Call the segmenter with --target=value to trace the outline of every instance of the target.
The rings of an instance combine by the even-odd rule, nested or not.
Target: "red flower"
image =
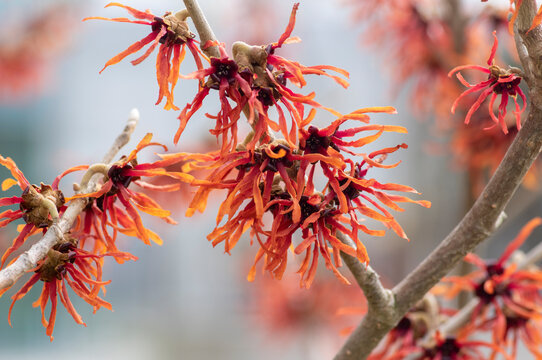
[[[432,294],[428,293],[411,309],[387,335],[385,339],[382,343],[368,358],[368,360],[399,360],[408,357],[412,352],[420,351],[419,345],[427,336],[436,327],[446,318],[451,315],[449,310],[441,307],[436,298]]]
[[[289,24],[277,43],[266,46],[251,46],[241,42],[234,43],[232,48],[233,60],[228,57],[223,44],[209,43],[205,46],[218,45],[221,55],[220,59],[212,60],[211,67],[191,73],[185,78],[196,78],[202,81],[208,76],[205,87],[200,90],[191,103],[187,104],[179,116],[180,126],[173,141],[177,142],[189,120],[202,105],[202,101],[209,93],[211,88],[218,90],[221,103],[221,111],[215,116],[208,116],[216,120],[215,128],[211,131],[216,137],[222,136],[222,152],[233,150],[237,142],[237,122],[243,110],[247,113],[248,121],[253,128],[254,134],[246,146],[249,150],[254,149],[257,141],[268,133],[268,129],[281,132],[286,142],[293,148],[296,143],[297,130],[303,123],[310,122],[314,113],[310,112],[305,119],[305,105],[327,110],[337,116],[342,115],[332,109],[324,107],[314,100],[315,92],[305,95],[297,94],[287,87],[288,81],[299,87],[307,85],[303,75],[324,75],[332,78],[344,87],[349,86],[345,80],[337,76],[328,74],[326,70],[331,70],[347,77],[348,73],[342,69],[325,65],[312,66],[308,67],[275,55],[274,51],[285,43],[298,40],[289,37],[294,27],[298,4],[295,4],[291,14]],[[278,122],[269,118],[268,111],[273,105],[278,114]],[[285,113],[290,114],[291,126],[287,124]],[[237,105],[233,108],[227,98],[231,99]],[[231,132],[231,139],[226,135]]]
[[[169,217],[170,212],[161,208],[153,199],[143,193],[137,192],[128,188],[132,182],[147,187],[168,191],[171,186],[159,187],[148,184],[140,180],[140,176],[165,176],[186,178],[190,175],[181,173],[167,172],[163,167],[163,162],[137,164],[136,156],[139,151],[149,146],[158,145],[167,150],[166,146],[151,142],[152,134],[148,133],[130,154],[114,164],[107,169],[107,178],[99,190],[93,193],[76,195],[66,200],[84,197],[94,198],[80,218],[80,226],[75,229],[82,237],[82,243],[85,244],[86,238],[94,238],[97,242],[94,246],[94,252],[110,251],[117,251],[115,243],[117,232],[140,238],[146,244],[150,245],[150,240],[162,245],[162,239],[154,232],[144,227],[138,210],[163,219],[170,224],[177,223]],[[108,226],[113,230],[113,235],[109,235]]]
[[[459,55],[453,44],[452,34],[445,20],[436,14],[441,10],[439,2],[422,2],[418,0],[390,0],[386,1],[374,0],[355,1],[348,2],[352,4],[353,17],[357,24],[362,24],[364,29],[363,41],[383,54],[388,65],[393,68],[394,95],[409,81],[408,91],[411,101],[411,107],[417,113],[426,114],[436,112],[438,121],[448,117],[449,104],[458,94],[457,88],[446,76],[451,63],[455,64]]]
[[[162,17],[155,16],[148,10],[144,12],[135,9],[118,3],[110,3],[105,6],[117,6],[126,9],[136,20],[132,20],[125,18],[115,18],[91,17],[83,19],[83,21],[93,19],[149,25],[151,26],[151,33],[141,40],[133,44],[125,50],[108,61],[100,73],[107,67],[118,63],[127,56],[140,50],[147,45],[152,43],[142,56],[132,61],[132,65],[137,65],[147,58],[160,43],[156,64],[157,80],[159,87],[159,95],[156,104],[160,103],[165,95],[166,101],[164,109],[168,110],[172,109],[179,110],[173,103],[173,91],[179,77],[179,67],[185,56],[186,46],[190,50],[199,70],[203,68],[200,56],[205,57],[196,45],[197,41],[193,40],[195,35],[191,33],[185,20],[188,15],[186,9],[175,14],[168,12]]]
[[[11,326],[11,312],[15,303],[26,295],[38,280],[42,280],[44,284],[40,297],[34,302],[33,307],[40,307],[42,315],[42,323],[46,330],[46,334],[53,340],[52,335],[56,318],[58,297],[76,323],[86,326],[82,319],[73,306],[68,295],[66,283],[70,286],[75,293],[93,307],[94,312],[103,306],[111,311],[111,304],[97,296],[99,291],[111,281],[102,282],[102,257],[109,256],[124,260],[137,260],[137,258],[127,253],[108,253],[100,255],[95,255],[78,248],[71,242],[67,241],[56,245],[50,250],[45,258],[39,262],[34,274],[18,292],[12,296],[13,301],[9,310],[8,321]],[[45,318],[45,308],[50,300],[51,308],[49,319]]]
[[[460,100],[466,96],[475,92],[482,91],[478,98],[469,109],[464,122],[468,124],[472,115],[481,105],[484,100],[491,94],[491,97],[488,105],[491,118],[496,124],[500,125],[503,132],[508,134],[508,127],[505,120],[507,112],[508,97],[512,97],[514,101],[516,109],[514,113],[516,118],[516,125],[519,130],[521,127],[521,114],[525,111],[526,105],[526,98],[519,86],[522,77],[514,70],[505,70],[494,64],[494,58],[497,50],[498,42],[495,32],[493,32],[494,42],[488,62],[488,68],[477,65],[465,65],[456,67],[449,72],[450,77],[455,73],[462,84],[470,88],[461,94],[455,101],[450,111],[454,114]],[[460,71],[466,69],[475,69],[488,74],[488,80],[475,84],[471,84],[466,81],[461,74]],[[501,95],[501,100],[498,111],[498,116],[494,116],[493,107],[494,103],[498,95]],[[518,93],[524,103],[521,109],[518,103],[517,98]]]
[[[542,287],[542,273],[539,269],[534,270],[528,269],[518,271],[516,263],[507,263],[514,251],[518,249],[534,229],[542,224],[542,218],[534,218],[525,225],[518,235],[506,248],[500,258],[495,261],[485,262],[473,254],[469,254],[464,258],[475,265],[480,269],[463,277],[449,277],[444,279],[445,282],[451,283],[451,287],[440,286],[435,289],[437,293],[443,293],[448,297],[454,297],[459,291],[466,290],[474,292],[479,302],[472,315],[472,324],[477,320],[481,329],[488,329],[488,322],[493,324],[491,328],[495,342],[502,345],[507,344],[506,339],[510,330],[520,332],[519,328],[523,327],[523,331],[531,332],[533,324],[527,320],[542,318],[542,297],[539,292]],[[488,309],[494,309],[494,317],[488,317]],[[532,341],[527,345],[533,345]]]
[[[481,341],[470,341],[466,339],[471,333],[464,331],[457,337],[449,337],[443,338],[438,331],[434,337],[435,345],[431,347],[423,348],[417,347],[422,351],[422,355],[413,359],[426,360],[439,360],[444,359],[467,360],[485,360],[488,358],[477,349],[479,347],[485,347],[502,354],[507,359],[509,359],[505,352],[501,348],[494,344]],[[405,359],[411,352],[415,349],[411,349],[409,353],[405,353]]]
[[[0,37],[3,39],[0,48],[0,100],[7,101],[37,95],[46,90],[60,56],[77,32],[75,25],[75,14],[67,3],[51,2],[40,8],[39,12],[27,11],[21,12],[4,9],[4,17],[10,19],[9,24],[6,22],[2,25]],[[64,31],[69,27],[72,31]]]
[[[207,97],[211,89],[218,90],[221,107],[221,111],[215,116],[216,120],[215,128],[210,132],[218,138],[222,136],[222,147],[223,151],[234,149],[237,144],[237,121],[252,91],[249,84],[238,72],[238,66],[235,61],[229,58],[226,52],[223,44],[216,44],[220,51],[221,58],[211,58],[210,67],[205,69],[199,70],[182,78],[198,79],[202,82],[208,77],[205,86],[201,87],[192,102],[186,105],[179,116],[180,125],[174,137],[174,143],[177,143],[189,120],[195,112],[201,108],[203,100]],[[227,98],[232,99],[237,106],[232,107]],[[232,134],[228,140],[228,132]]]

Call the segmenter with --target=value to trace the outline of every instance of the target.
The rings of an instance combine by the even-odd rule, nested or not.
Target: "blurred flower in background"
[[[306,359],[312,359],[312,355],[319,355],[313,359],[330,358],[337,351],[344,340],[344,335],[348,334],[359,321],[366,311],[366,304],[363,294],[354,280],[350,279],[353,285],[345,285],[329,274],[322,273],[309,289],[300,288],[298,277],[290,272],[279,281],[266,274],[262,274],[261,278],[255,282],[247,289],[248,307],[254,327],[263,333],[268,342],[275,346],[282,344],[288,348],[296,343],[301,344],[306,350]]]
[[[65,53],[66,49],[75,38],[77,31],[76,20],[74,16],[74,9],[77,5],[58,2],[49,4],[46,8],[38,12],[30,12],[26,14],[20,14],[16,17],[7,17],[8,21],[3,21],[0,27],[0,80],[0,102],[7,102],[17,99],[29,100],[33,96],[47,90],[48,84],[52,79],[58,61]]]

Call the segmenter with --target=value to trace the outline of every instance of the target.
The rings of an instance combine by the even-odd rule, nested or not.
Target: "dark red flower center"
[[[506,324],[507,330],[513,329],[524,328],[528,320],[527,318],[517,315],[514,316],[507,316],[506,319]]]
[[[272,106],[274,103],[273,89],[266,87],[261,87],[258,89],[258,93],[257,98],[263,105],[268,106]]]
[[[438,345],[438,350],[441,354],[443,360],[446,359],[456,359],[455,355],[457,355],[460,351],[460,346],[455,339],[456,338],[448,337],[439,347]]]
[[[309,217],[311,215],[319,211],[320,210],[319,206],[314,205],[308,202],[309,198],[308,196],[302,196],[299,202],[301,210],[301,221],[303,221]]]
[[[234,61],[229,59],[211,58],[211,65],[215,70],[210,76],[215,82],[220,83],[222,79],[227,80],[231,85],[235,80],[235,76],[238,71],[238,66]]]
[[[108,176],[112,183],[112,187],[107,193],[96,199],[96,205],[100,210],[104,210],[103,204],[106,196],[112,196],[118,193],[120,187],[127,188],[134,179],[134,176],[123,175],[124,171],[132,169],[132,166],[129,164],[123,165],[125,166],[112,165],[108,172]]]
[[[396,330],[402,334],[406,333],[408,331],[412,328],[412,324],[411,320],[406,317],[403,317],[396,326],[395,329]]]
[[[358,197],[365,188],[351,181],[347,187],[342,191],[348,198],[352,200]],[[362,169],[360,164],[356,164],[356,166],[354,174],[354,178],[359,179],[363,179],[367,173],[367,169]],[[339,184],[342,186],[348,182],[348,178],[339,179]]]
[[[506,94],[511,96],[515,96],[517,91],[517,88],[520,82],[521,82],[521,78],[515,78],[515,79],[509,82],[505,82],[497,83],[493,90],[495,94]]]
[[[133,176],[128,176],[123,174],[125,170],[129,170],[132,169],[132,165],[127,164],[123,166],[113,165],[111,166],[108,172],[108,176],[113,184],[112,190],[115,189],[115,193],[118,192],[118,187],[122,187],[127,188],[133,179]]]
[[[499,276],[503,274],[505,269],[502,265],[498,264],[491,264],[487,266],[487,276],[479,283],[475,289],[475,293],[477,297],[486,304],[491,302],[495,297],[505,295],[510,295],[510,290],[508,284],[500,282],[495,285],[491,292],[486,291],[486,287],[485,285],[486,281],[491,280],[495,276]]]

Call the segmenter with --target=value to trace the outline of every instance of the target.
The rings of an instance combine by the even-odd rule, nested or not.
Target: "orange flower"
[[[418,351],[421,351],[420,356],[414,358],[421,360],[436,360],[445,359],[468,360],[485,360],[488,358],[478,350],[478,347],[485,347],[502,354],[505,358],[509,360],[509,358],[501,348],[494,344],[488,342],[468,340],[469,332],[464,331],[457,337],[449,337],[443,338],[439,332],[436,333],[434,339],[435,345],[431,347],[425,348],[417,347]],[[407,351],[403,348],[404,354],[404,358],[409,358],[412,352],[416,352],[416,348],[412,348]],[[394,357],[394,359],[399,359],[398,357]]]
[[[470,189],[474,199],[481,193],[489,178],[495,171],[518,132],[516,125],[508,125],[508,134],[503,134],[499,127],[490,128],[492,124],[489,117],[487,108],[481,108],[473,117],[471,122],[473,126],[461,126],[456,129],[452,136],[450,150],[455,157],[454,161],[457,169],[468,169],[470,180]],[[540,168],[540,164],[537,160],[532,166],[527,173],[523,180],[522,185],[529,190],[537,189],[539,185]],[[509,124],[510,116],[506,119]],[[487,131],[480,131],[481,127]]]
[[[202,82],[208,77],[204,87],[201,87],[191,103],[186,105],[179,116],[180,125],[174,137],[174,143],[177,144],[182,133],[191,117],[202,105],[203,100],[207,97],[211,89],[218,90],[221,107],[221,111],[215,116],[216,120],[215,128],[210,132],[218,138],[222,136],[222,149],[224,152],[230,149],[234,149],[237,144],[237,121],[252,92],[249,84],[238,72],[238,67],[235,61],[231,60],[225,51],[224,44],[216,44],[220,51],[220,58],[211,58],[209,68],[200,70],[183,77],[190,79],[198,79]],[[229,98],[237,105],[234,107],[230,106]],[[232,134],[228,140],[228,132]]]
[[[53,332],[56,318],[58,297],[76,323],[86,326],[82,319],[73,306],[68,295],[66,283],[70,286],[75,293],[93,307],[94,312],[103,306],[111,311],[111,304],[98,297],[98,293],[105,285],[111,283],[102,281],[102,266],[101,261],[104,256],[111,256],[117,259],[128,260],[138,260],[134,256],[127,253],[108,253],[100,255],[95,255],[78,248],[71,242],[64,242],[54,246],[43,260],[41,260],[36,268],[35,273],[19,291],[12,296],[13,301],[9,310],[8,321],[11,326],[11,312],[15,303],[26,295],[39,279],[45,282],[40,297],[33,303],[34,307],[40,306],[42,317],[42,324],[46,329],[46,333],[53,341]],[[45,308],[50,300],[51,308],[49,319],[45,319]]]
[[[456,67],[449,72],[448,76],[450,77],[455,73],[460,82],[469,88],[460,95],[452,105],[451,112],[454,113],[461,99],[470,94],[480,91],[482,91],[478,98],[469,109],[465,118],[465,124],[469,123],[472,115],[481,105],[484,100],[491,94],[491,96],[488,107],[490,116],[497,126],[499,124],[504,134],[508,133],[508,127],[505,120],[507,112],[508,97],[512,97],[514,101],[516,109],[514,113],[516,118],[516,125],[519,130],[521,127],[521,114],[525,111],[527,100],[519,85],[523,77],[513,70],[505,70],[494,64],[494,59],[498,45],[498,40],[495,32],[493,32],[494,42],[491,52],[487,62],[488,68],[477,65],[464,65]],[[481,71],[488,74],[488,80],[475,84],[471,84],[466,81],[461,74],[460,71],[465,69],[473,69]],[[499,94],[501,95],[501,100],[498,111],[498,116],[495,116],[493,109],[494,102]],[[517,101],[517,95],[520,96],[523,102],[523,106],[521,109]]]
[[[456,87],[448,81],[446,75],[451,64],[455,64],[459,55],[453,44],[452,33],[443,19],[434,15],[440,13],[442,4],[438,2],[432,2],[416,0],[390,0],[386,1],[372,0],[351,0],[353,16],[355,22],[364,26],[365,30],[363,36],[365,42],[375,49],[382,52],[388,65],[393,68],[394,94],[398,93],[400,88],[408,83],[408,91],[411,101],[411,108],[418,113],[429,113],[433,111],[443,117],[447,116],[449,102],[456,97],[458,93]]]
[[[72,4],[56,2],[49,2],[38,11],[10,12],[8,8],[4,9],[3,16],[10,21],[3,22],[0,37],[3,39],[0,48],[0,101],[10,101],[31,96],[35,96],[47,89],[48,82],[53,79],[51,75],[59,62],[58,59],[77,32],[74,13],[71,8]],[[13,15],[20,15],[16,20]],[[72,31],[64,31],[69,27]]]
[[[162,245],[162,239],[154,232],[144,227],[138,210],[160,218],[171,224],[177,223],[169,217],[170,212],[161,208],[153,199],[143,193],[137,192],[128,188],[132,182],[148,187],[153,186],[140,180],[140,176],[152,177],[157,176],[184,177],[188,174],[168,172],[162,167],[163,162],[137,164],[136,157],[137,153],[148,146],[158,145],[167,150],[165,146],[158,143],[151,142],[152,134],[148,133],[130,154],[111,166],[107,173],[107,179],[97,192],[86,194],[77,194],[67,200],[84,197],[90,197],[94,199],[80,216],[80,221],[76,231],[84,235],[82,241],[84,245],[86,238],[94,238],[97,242],[94,246],[95,252],[108,251],[117,251],[115,243],[117,232],[140,238],[146,244],[150,245],[150,240]],[[170,190],[171,186],[160,187],[154,186],[154,188],[166,191]],[[107,227],[113,229],[113,237],[109,233]],[[176,184],[173,189],[179,188]]]
[[[419,346],[435,328],[451,315],[453,315],[451,311],[441,306],[432,294],[426,294],[414,307],[410,309],[394,328],[389,332],[382,343],[371,354],[367,360],[398,360],[406,358],[413,352],[419,351]],[[422,345],[428,345],[427,343]]]
[[[125,8],[136,20],[132,20],[125,18],[115,18],[91,17],[83,19],[83,21],[93,19],[140,24],[151,26],[151,33],[141,40],[133,44],[125,50],[108,61],[100,73],[108,66],[116,64],[129,55],[138,51],[147,45],[151,44],[144,54],[130,63],[137,65],[147,58],[160,43],[156,64],[157,80],[159,87],[159,95],[156,104],[160,103],[165,95],[166,101],[164,109],[168,110],[172,109],[179,110],[174,104],[173,91],[178,81],[180,65],[184,59],[186,47],[190,50],[198,69],[204,68],[200,57],[206,58],[197,47],[197,41],[193,40],[195,35],[189,30],[185,20],[188,14],[185,10],[172,15],[169,11],[162,17],[155,16],[148,10],[143,12],[121,4],[112,2],[104,7],[115,6]]]
[[[365,160],[360,165],[344,157],[341,152],[356,155],[350,148],[359,148],[376,140],[384,131],[407,132],[402,126],[367,125],[343,130],[338,128],[348,120],[369,121],[368,112],[394,113],[395,109],[388,107],[378,107],[357,110],[341,117],[322,130],[312,126],[308,130],[300,129],[300,147],[294,147],[284,140],[276,140],[270,143],[262,143],[253,149],[244,149],[244,144],[239,146],[239,150],[225,154],[220,152],[205,154],[170,154],[164,157],[164,161],[185,161],[186,169],[207,169],[211,171],[205,180],[191,181],[192,185],[199,187],[187,211],[187,217],[198,211],[203,212],[211,192],[218,189],[227,189],[226,199],[220,206],[216,220],[217,226],[208,237],[214,246],[224,241],[225,251],[229,253],[237,243],[243,233],[250,229],[252,238],[256,238],[260,246],[248,280],[254,279],[256,263],[264,262],[263,268],[279,280],[286,269],[288,250],[293,244],[293,235],[300,229],[302,241],[294,246],[296,255],[304,254],[304,259],[299,271],[302,277],[301,285],[309,288],[315,276],[319,254],[323,256],[326,267],[333,271],[340,280],[347,282],[337,269],[341,265],[340,250],[358,258],[361,262],[368,263],[369,257],[357,234],[361,230],[371,235],[382,236],[384,231],[369,229],[358,220],[358,214],[378,220],[405,238],[404,232],[384,206],[401,211],[396,202],[413,202],[429,208],[430,203],[426,201],[415,201],[405,197],[389,194],[385,191],[398,191],[417,192],[410,187],[394,184],[382,184],[372,179],[364,179],[369,167],[391,168],[397,165],[382,165],[385,156],[407,145],[379,150],[363,156]],[[323,193],[316,192],[313,180],[318,164],[328,181]],[[336,235],[339,231],[353,240],[356,244],[355,248],[343,244]],[[267,211],[272,217],[272,224],[265,228],[263,219]],[[367,131],[376,131],[375,134],[352,140],[350,138]],[[314,111],[302,125],[307,125],[314,116]]]

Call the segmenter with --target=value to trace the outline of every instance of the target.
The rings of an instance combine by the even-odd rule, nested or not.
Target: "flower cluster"
[[[511,241],[497,260],[485,261],[473,254],[468,254],[464,260],[476,265],[478,269],[464,276],[452,276],[445,278],[427,294],[413,307],[407,313],[389,333],[383,341],[369,356],[368,360],[400,360],[404,359],[429,360],[448,359],[481,360],[500,358],[507,359],[516,359],[519,340],[536,359],[542,357],[542,341],[540,335],[542,312],[542,298],[539,293],[542,286],[542,272],[533,263],[541,257],[539,248],[527,256],[517,251],[531,234],[533,230],[542,224],[542,218],[534,218],[525,225],[516,238]],[[475,298],[460,311],[445,307],[440,300],[444,297],[448,306],[463,290],[468,292]],[[481,334],[490,332],[491,342],[480,341]],[[480,347],[487,349],[481,352]]]
[[[179,187],[179,183],[161,186],[147,183],[140,178],[166,176],[174,178],[189,176],[184,174],[166,171],[162,161],[138,164],[136,156],[139,151],[151,145],[163,145],[151,142],[152,134],[147,134],[131,153],[112,165],[101,164],[77,166],[69,169],[57,177],[51,185],[32,186],[10,158],[0,157],[0,164],[9,169],[13,177],[2,181],[2,190],[5,191],[16,184],[23,190],[20,196],[0,198],[0,206],[20,205],[18,210],[8,209],[0,213],[2,227],[18,219],[24,220],[25,224],[11,246],[2,256],[2,266],[17,249],[32,235],[45,232],[57,223],[66,210],[65,202],[80,198],[90,198],[89,202],[69,232],[55,245],[49,251],[33,270],[35,273],[20,290],[12,296],[13,301],[10,311],[10,325],[13,305],[28,293],[40,279],[44,284],[41,295],[34,304],[41,307],[42,323],[51,339],[56,317],[58,299],[78,324],[85,324],[70,301],[67,288],[70,287],[76,295],[92,306],[95,311],[102,307],[111,309],[111,304],[97,296],[109,282],[102,280],[102,269],[104,258],[109,257],[120,263],[129,260],[137,260],[135,256],[119,250],[116,242],[118,233],[137,237],[149,245],[151,240],[159,244],[163,242],[156,233],[144,227],[140,216],[139,211],[161,218],[172,225],[176,222],[169,217],[170,212],[161,208],[153,199],[144,193],[129,188],[132,183],[142,187],[163,191],[176,191]],[[62,192],[58,189],[60,180],[70,172],[88,169],[82,181],[82,187],[96,174],[101,174],[104,180],[97,191],[90,193],[81,193],[65,199]],[[48,321],[44,314],[46,305],[50,300],[51,308]],[[6,292],[9,288],[0,289],[0,295]]]
[[[248,122],[254,129],[254,138],[245,145],[248,149],[253,150],[258,139],[268,134],[269,130],[280,131],[286,142],[293,146],[296,142],[297,131],[307,120],[305,116],[305,106],[316,108],[323,108],[334,114],[339,114],[331,109],[323,107],[313,99],[316,94],[301,95],[290,89],[289,83],[301,87],[306,85],[305,75],[322,75],[332,78],[344,88],[348,87],[348,83],[340,77],[326,72],[331,70],[348,78],[348,73],[342,69],[327,65],[305,66],[295,61],[283,58],[274,52],[285,44],[300,40],[296,37],[290,37],[295,25],[295,18],[299,3],[295,4],[285,31],[276,43],[260,46],[252,46],[239,41],[232,45],[232,59],[227,53],[224,44],[212,43],[205,44],[205,46],[218,45],[221,57],[211,59],[211,66],[188,75],[185,77],[198,79],[205,84],[196,95],[192,102],[186,105],[179,116],[180,125],[173,142],[178,141],[190,118],[200,109],[203,101],[212,89],[218,90],[221,105],[221,109],[218,114],[210,117],[216,120],[215,128],[210,132],[222,141],[222,153],[236,148],[238,123],[242,113],[248,114]],[[273,107],[278,114],[278,121],[273,120],[268,113]],[[289,114],[290,126],[285,114]],[[313,112],[309,112],[308,117],[313,116]]]
[[[438,15],[442,14],[441,4],[437,1],[431,2],[419,0],[361,1],[351,0],[351,4],[354,22],[364,26],[363,42],[378,51],[384,50],[386,57],[385,61],[394,69],[392,79],[396,88],[412,84],[409,88],[412,110],[417,114],[421,115],[434,112],[439,116],[439,122],[448,112],[449,103],[458,93],[458,89],[448,81],[447,74],[451,64],[461,58],[460,50],[454,47],[453,34],[444,17]]]
[[[394,113],[395,109],[388,107],[361,109],[340,117],[327,127],[320,129],[312,125],[299,129],[299,144],[294,147],[285,140],[262,142],[252,150],[240,145],[236,151],[224,154],[219,151],[205,154],[193,154],[183,153],[168,155],[164,160],[186,161],[189,168],[208,169],[209,175],[198,183],[199,187],[190,204],[186,215],[191,216],[197,211],[204,212],[209,196],[214,190],[227,189],[227,194],[219,209],[215,228],[207,238],[215,245],[223,243],[228,254],[235,246],[243,233],[249,230],[260,246],[248,278],[254,280],[256,264],[263,261],[263,268],[272,273],[275,278],[281,278],[287,266],[288,250],[293,245],[295,254],[304,256],[299,269],[302,286],[310,287],[316,273],[319,255],[323,257],[326,267],[330,269],[344,282],[349,283],[337,269],[342,264],[339,255],[342,251],[358,258],[361,262],[368,263],[369,259],[364,246],[358,236],[360,230],[368,235],[383,236],[385,231],[372,229],[362,223],[364,217],[376,220],[402,237],[407,238],[405,233],[387,209],[403,210],[396,204],[402,202],[414,202],[429,208],[429,202],[412,200],[408,197],[387,193],[391,191],[416,192],[411,187],[395,184],[383,184],[366,176],[372,167],[391,168],[399,164],[382,164],[388,154],[407,146],[403,144],[361,155],[363,160],[357,162],[345,155],[357,155],[352,149],[360,148],[376,140],[386,131],[407,132],[402,126],[368,125],[341,130],[341,126],[349,121],[369,122],[368,112]],[[317,191],[313,182],[318,170],[327,181],[322,191]],[[339,232],[349,236],[356,244],[355,248],[343,244],[338,237]],[[299,229],[303,241],[294,246],[293,236]],[[357,136],[369,132],[368,136]]]
[[[344,282],[349,283],[337,269],[341,266],[340,251],[358,258],[361,262],[368,263],[369,258],[358,234],[360,230],[369,235],[382,236],[386,231],[373,229],[362,223],[365,218],[376,220],[406,239],[406,234],[387,209],[403,211],[396,203],[413,202],[429,208],[429,202],[413,200],[387,191],[417,192],[410,187],[396,184],[383,184],[366,176],[372,167],[391,168],[399,164],[384,165],[384,160],[390,154],[401,148],[407,148],[405,144],[363,154],[354,151],[376,140],[385,132],[407,133],[401,126],[369,125],[369,113],[396,113],[392,107],[377,107],[360,109],[345,115],[324,106],[313,100],[316,94],[303,95],[295,93],[288,87],[289,83],[302,87],[306,84],[305,75],[325,75],[347,88],[348,83],[340,77],[330,74],[329,69],[347,77],[346,71],[328,65],[306,66],[280,56],[275,53],[283,44],[300,40],[292,36],[298,4],[295,4],[285,31],[276,42],[266,46],[253,46],[238,42],[232,46],[233,58],[228,57],[224,44],[212,41],[204,46],[217,46],[221,56],[210,58],[210,67],[182,77],[196,79],[205,85],[200,88],[193,101],[185,106],[180,115],[181,125],[174,138],[174,142],[178,141],[190,119],[200,108],[212,89],[218,90],[221,109],[216,116],[207,115],[217,121],[212,132],[220,141],[219,151],[202,154],[183,153],[163,155],[163,164],[183,163],[183,169],[187,172],[204,169],[208,171],[207,178],[200,180],[189,177],[181,179],[198,188],[187,210],[187,216],[204,211],[211,192],[222,189],[227,191],[226,199],[219,207],[215,229],[207,236],[214,246],[223,242],[227,253],[233,249],[244,233],[250,230],[252,241],[257,240],[259,249],[248,278],[253,281],[258,262],[277,279],[281,278],[287,266],[288,250],[293,245],[295,254],[303,256],[299,270],[302,286],[309,287],[315,277],[319,256],[323,257],[325,265]],[[328,127],[319,129],[312,124],[318,109],[324,109],[337,117]],[[239,141],[238,122],[243,112],[253,129],[243,141]],[[313,179],[320,173],[327,183],[321,191],[316,190]],[[355,248],[342,243],[338,237],[339,231],[355,241]],[[295,246],[293,236],[299,230],[303,240]],[[364,123],[364,126],[344,128],[353,121]],[[278,122],[271,115],[271,106],[276,111]],[[283,139],[277,138],[271,131],[278,131]],[[363,160],[355,161],[355,156],[360,156]],[[289,124],[284,113],[289,113]]]
[[[136,257],[120,250],[118,234],[136,237],[146,244],[163,243],[159,235],[144,226],[140,211],[174,224],[169,211],[162,209],[152,197],[132,187],[168,192],[177,191],[187,183],[196,189],[188,207],[187,216],[206,209],[211,193],[222,190],[227,196],[218,209],[215,227],[208,236],[213,245],[223,243],[228,254],[246,232],[258,248],[247,280],[254,280],[257,266],[278,280],[282,277],[292,256],[299,258],[298,269],[301,287],[309,288],[314,281],[320,260],[344,283],[350,283],[337,269],[342,265],[341,252],[354,256],[362,263],[369,264],[369,257],[360,235],[383,236],[388,228],[402,238],[409,239],[391,211],[404,211],[400,203],[415,203],[429,208],[429,201],[412,199],[397,193],[418,193],[410,186],[380,182],[373,178],[375,168],[390,169],[399,165],[386,160],[398,150],[407,148],[406,144],[367,151],[367,145],[375,143],[385,132],[406,133],[404,126],[370,124],[370,113],[395,114],[393,107],[366,107],[344,114],[316,102],[316,93],[302,94],[292,90],[292,85],[301,88],[305,86],[310,75],[321,75],[332,79],[344,88],[348,88],[347,71],[328,65],[306,66],[277,54],[283,45],[300,41],[292,36],[299,4],[294,5],[286,28],[277,41],[266,45],[233,44],[230,57],[223,42],[210,41],[202,47],[216,46],[221,56],[208,58],[200,52],[186,22],[187,10],[161,17],[117,3],[109,3],[128,11],[135,19],[94,17],[88,18],[149,25],[151,33],[108,61],[105,68],[148,46],[144,54],[132,62],[135,66],[148,57],[160,43],[156,64],[159,93],[157,104],[166,99],[165,109],[176,109],[173,92],[179,78],[199,80],[196,96],[179,112],[180,125],[172,141],[177,143],[189,121],[201,107],[212,90],[217,90],[220,109],[216,115],[206,115],[216,123],[210,131],[218,139],[219,149],[206,153],[165,153],[155,162],[139,163],[137,153],[150,146],[167,147],[152,141],[152,134],[147,134],[130,154],[111,164],[82,165],[69,169],[57,177],[51,185],[32,186],[11,159],[0,157],[0,163],[9,169],[13,177],[2,182],[3,191],[18,184],[23,195],[0,199],[0,206],[19,205],[19,209],[2,211],[0,227],[21,218],[26,223],[2,259],[2,266],[29,236],[55,228],[57,232],[59,219],[68,212],[66,203],[88,201],[73,225],[37,264],[31,277],[12,297],[12,306],[29,292],[40,279],[44,285],[40,297],[34,304],[41,308],[43,324],[51,340],[56,317],[58,298],[77,323],[84,324],[69,298],[68,287],[96,310],[112,306],[98,295],[105,292],[102,267],[106,257],[121,263]],[[75,195],[65,199],[58,186],[65,174],[86,169]],[[184,77],[178,73],[187,48],[191,51],[198,70]],[[320,110],[335,117],[331,123],[318,127],[314,120]],[[252,130],[241,141],[239,121],[243,113]],[[143,181],[141,177],[174,179],[166,184]],[[100,179],[96,188],[82,193],[96,178]],[[44,311],[50,301],[51,309],[47,320]],[[343,236],[350,238],[354,245],[344,242]],[[202,171],[206,174],[198,178],[193,175]]]
[[[398,164],[387,165],[383,163],[387,155],[401,148],[406,148],[406,144],[358,155],[351,149],[358,149],[376,140],[386,131],[406,133],[406,129],[399,126],[372,125],[344,128],[344,124],[351,121],[369,122],[368,112],[396,113],[392,107],[365,108],[344,115],[315,101],[315,93],[299,94],[290,89],[290,84],[300,87],[306,86],[306,75],[323,75],[331,78],[345,88],[349,85],[342,77],[329,73],[333,71],[348,78],[347,71],[328,65],[307,66],[280,56],[275,52],[285,44],[300,41],[292,36],[299,4],[294,4],[286,30],[277,41],[268,45],[254,46],[239,42],[233,44],[230,58],[223,43],[211,40],[203,47],[217,46],[220,57],[212,57],[208,66],[181,78],[198,80],[201,85],[193,100],[183,108],[179,117],[180,125],[173,141],[177,143],[192,116],[200,109],[211,90],[217,90],[221,108],[217,115],[206,115],[217,122],[211,132],[220,142],[219,151],[203,154],[182,153],[163,155],[159,167],[182,162],[185,173],[178,179],[198,187],[187,212],[188,216],[205,209],[210,193],[218,188],[227,190],[226,199],[219,208],[216,227],[207,238],[215,245],[224,242],[226,253],[230,251],[249,228],[252,239],[256,238],[260,246],[249,279],[254,279],[256,264],[262,261],[265,269],[280,279],[286,268],[288,248],[293,245],[293,236],[299,229],[303,239],[295,248],[295,253],[304,255],[299,271],[302,286],[309,287],[315,275],[320,253],[326,265],[344,282],[349,282],[338,271],[341,251],[357,257],[361,262],[368,263],[369,258],[358,234],[359,230],[369,235],[382,236],[386,231],[372,229],[362,223],[365,217],[380,222],[404,238],[408,238],[388,209],[403,211],[396,203],[413,202],[429,208],[429,202],[413,200],[387,191],[417,192],[410,187],[396,184],[383,184],[366,176],[372,167],[391,168]],[[311,125],[318,109],[324,109],[338,118],[328,126],[321,129]],[[253,130],[243,141],[239,142],[238,123],[243,113]],[[327,182],[322,191],[315,190],[313,179],[318,168]],[[143,23],[151,20],[151,15],[114,3],[126,9]],[[196,169],[206,169],[210,174],[203,180],[197,180],[186,173]],[[356,243],[355,248],[342,243],[337,236],[338,231],[348,236]],[[110,61],[107,65],[118,61],[144,44],[140,43]],[[153,33],[166,29],[155,25],[159,18],[154,17],[152,40],[163,35]],[[278,131],[283,139],[277,139],[271,131]],[[350,156],[362,156],[362,161],[356,161]],[[140,175],[136,167],[128,173]],[[278,120],[273,119],[271,109],[277,114]],[[271,225],[265,226],[269,215]],[[116,21],[131,21],[124,19],[112,19]],[[106,185],[99,195],[107,191]]]

